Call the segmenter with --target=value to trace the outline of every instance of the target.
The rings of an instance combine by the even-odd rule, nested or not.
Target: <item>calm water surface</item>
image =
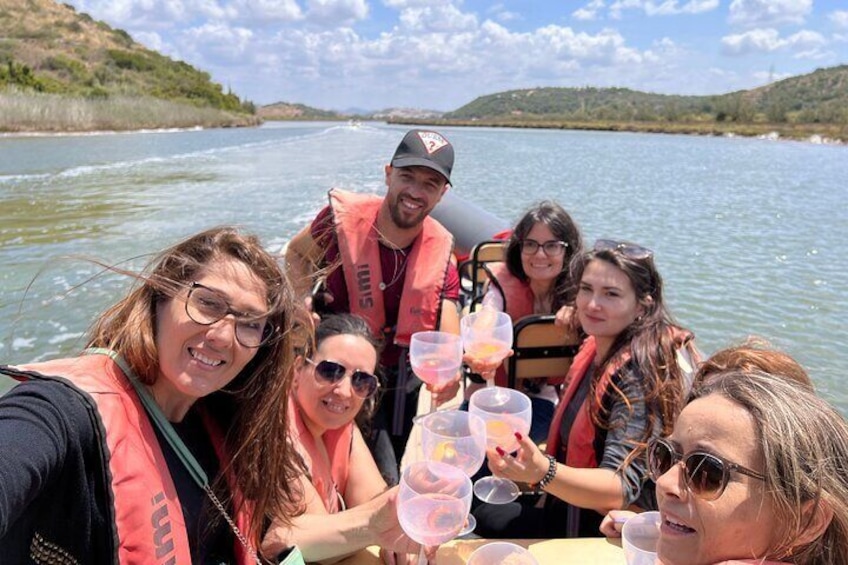
[[[809,369],[820,391],[848,414],[846,330],[843,321],[848,313],[846,181],[848,177],[848,149],[791,142],[622,133],[444,128],[457,150],[453,192],[513,223],[527,206],[545,197],[559,201],[576,219],[590,242],[599,237],[628,238],[654,249],[674,315],[696,333],[701,348],[707,353],[752,334],[763,336],[798,359]],[[149,259],[149,254],[199,230],[219,224],[236,223],[260,235],[270,249],[277,250],[315,214],[332,185],[369,193],[383,191],[382,170],[406,128],[367,123],[358,128],[323,123],[271,124],[254,129],[50,137],[0,137],[0,359],[15,364],[77,352],[92,317],[124,291],[126,279],[103,273],[90,259],[137,269]]]

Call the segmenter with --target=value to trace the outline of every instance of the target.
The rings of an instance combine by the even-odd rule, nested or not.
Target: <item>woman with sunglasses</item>
[[[477,533],[484,537],[596,537],[603,514],[612,509],[629,507],[654,508],[654,494],[648,484],[643,452],[650,439],[669,433],[687,392],[688,370],[676,360],[680,351],[689,350],[694,355],[691,333],[675,324],[665,306],[662,280],[656,268],[651,251],[636,244],[599,239],[592,250],[574,260],[574,278],[579,281],[573,314],[587,336],[569,369],[566,387],[549,431],[546,455],[528,438],[519,436],[520,448],[515,457],[498,449],[489,451],[488,462],[493,474],[529,484],[546,493],[544,504],[513,503],[499,507],[483,504],[474,512],[478,522]]]
[[[790,563],[797,565],[840,565],[848,563],[848,426],[842,416],[804,384],[787,376],[740,370],[733,370],[713,375],[696,389],[667,439],[653,439],[648,451],[648,464],[656,489],[661,518],[660,537],[657,547],[658,563],[665,565],[689,565]],[[603,525],[611,533],[619,533],[610,527],[616,516],[609,516]]]
[[[526,211],[513,230],[505,251],[505,263],[490,263],[487,267],[490,275],[488,287],[482,301],[483,306],[508,313],[514,322],[525,316],[536,314],[554,314],[564,306],[573,304],[574,286],[569,275],[569,261],[582,253],[582,242],[579,229],[568,213],[559,205],[551,201],[542,201]],[[546,438],[558,398],[555,386],[563,383],[564,372],[560,375],[552,375],[550,379],[521,379],[522,390],[531,398],[533,415],[529,437],[542,443]],[[507,386],[507,377],[502,363],[487,364],[466,356],[472,374],[479,374],[486,378],[494,377],[498,386]],[[483,378],[473,378],[466,390],[466,398],[484,385]]]
[[[360,415],[367,422],[373,409],[380,382],[374,374],[379,356],[380,344],[372,335],[366,322],[356,315],[342,314],[325,317],[316,328],[313,352],[298,357],[295,363],[293,391],[289,401],[290,437],[302,460],[307,473],[299,478],[300,489],[304,494],[297,517],[287,523],[274,523],[264,543],[262,551],[273,556],[285,547],[297,545],[307,561],[331,562],[371,545],[379,545],[384,563],[400,563],[417,557],[418,547],[400,528],[395,507],[396,487],[389,491],[354,420]]]
[[[293,516],[297,465],[293,451],[278,439],[287,433],[285,410],[290,385],[291,331],[296,313],[293,294],[276,261],[253,237],[225,227],[204,231],[160,253],[142,274],[127,273],[137,280],[126,296],[95,319],[82,356],[13,367],[0,365],[0,372],[23,382],[0,399],[0,551],[2,563],[54,562],[90,564],[205,563],[257,563],[256,551],[267,523],[274,517]]]

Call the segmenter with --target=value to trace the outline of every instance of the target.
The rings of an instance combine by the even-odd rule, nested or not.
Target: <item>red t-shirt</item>
[[[396,326],[406,271],[405,263],[412,246],[397,251],[380,243],[379,248],[380,252],[381,270],[384,275],[384,282],[387,286],[383,291],[386,325],[392,329]],[[325,248],[324,263],[329,265],[339,262],[339,251],[331,207],[326,205],[319,213],[311,225],[310,231],[313,239],[320,245]],[[339,268],[331,272],[327,278],[327,290],[333,297],[333,301],[328,306],[329,310],[336,313],[350,312],[349,299],[343,269]],[[443,293],[443,299],[458,302],[460,293],[460,284],[458,270],[452,262],[448,266]],[[396,367],[400,354],[400,348],[393,344],[394,331],[384,334],[385,345],[380,363],[385,367]]]

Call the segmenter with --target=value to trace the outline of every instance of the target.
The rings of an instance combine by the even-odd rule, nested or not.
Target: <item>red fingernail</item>
[[[519,432],[515,432],[514,434],[517,440],[520,441],[524,438],[522,436]]]
[[[505,456],[506,452],[500,447],[498,446],[495,448],[497,453],[502,457]]]

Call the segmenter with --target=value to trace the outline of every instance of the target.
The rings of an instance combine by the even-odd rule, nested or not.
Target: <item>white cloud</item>
[[[224,65],[241,65],[249,62],[249,57],[251,53],[251,42],[255,34],[249,29],[237,27],[231,27],[221,23],[208,23],[201,26],[188,29],[181,35],[180,42],[186,53],[194,60],[201,60],[209,64]]]
[[[594,20],[598,18],[600,10],[604,9],[605,4],[604,0],[592,0],[586,5],[578,9],[572,13],[572,17],[578,20],[585,21]]]
[[[365,0],[308,0],[308,19],[323,22],[329,22],[335,24],[347,25],[360,20],[364,20],[368,15],[369,8]]]
[[[848,11],[842,10],[832,12],[828,17],[831,22],[838,28],[843,29],[848,29]]]
[[[812,11],[813,0],[732,0],[729,10],[729,22],[734,25],[740,25],[750,27],[771,27],[786,24],[803,24],[807,15]]]
[[[460,12],[454,5],[441,6],[406,8],[401,12],[400,20],[404,28],[411,31],[420,32],[458,32],[476,29],[478,25],[476,15]]]
[[[724,52],[730,55],[743,55],[754,52],[772,52],[783,49],[794,51],[797,57],[808,58],[818,56],[820,48],[827,44],[827,40],[818,32],[803,30],[785,38],[781,38],[779,32],[772,28],[750,30],[744,33],[726,36],[721,40]]]
[[[658,2],[651,0],[618,0],[610,6],[610,16],[614,19],[621,19],[623,10],[642,10],[647,16],[662,16],[684,14],[697,14],[711,11],[715,9],[719,6],[719,0],[690,0],[682,3],[677,0],[663,0]]]

